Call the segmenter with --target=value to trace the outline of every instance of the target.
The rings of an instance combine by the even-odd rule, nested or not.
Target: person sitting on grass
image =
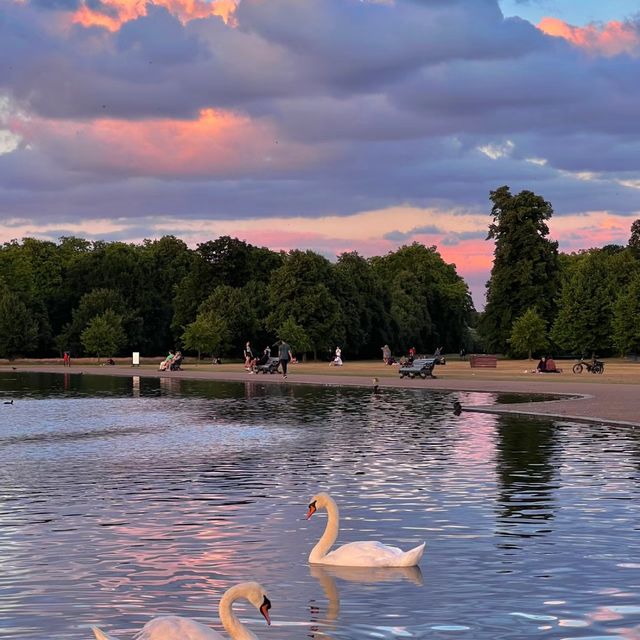
[[[536,367],[536,373],[545,373],[546,371],[546,357],[542,356],[539,361]]]
[[[182,351],[177,351],[174,358],[171,363],[169,367],[170,371],[181,371],[181,364],[183,360],[183,356],[181,352]]]
[[[546,372],[549,373],[561,373],[561,370],[557,368],[552,356],[548,356],[546,360]]]

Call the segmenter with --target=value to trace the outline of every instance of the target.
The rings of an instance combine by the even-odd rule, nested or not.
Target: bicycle
[[[594,357],[591,361],[587,361],[583,358],[577,363],[573,367],[573,373],[580,374],[586,368],[587,372],[595,374],[602,374],[604,371],[604,362],[598,360]]]

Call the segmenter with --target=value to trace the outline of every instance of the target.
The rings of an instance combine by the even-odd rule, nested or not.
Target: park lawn
[[[572,367],[576,360],[556,360],[557,366],[563,370],[563,374],[535,374],[529,373],[536,368],[537,360],[499,360],[496,369],[472,369],[468,361],[451,360],[445,365],[437,365],[434,370],[434,375],[441,379],[450,379],[463,380],[475,378],[489,380],[527,380],[534,384],[539,381],[547,381],[556,380],[559,384],[578,381],[587,383],[600,382],[613,383],[640,383],[640,362],[634,362],[618,358],[604,359],[605,364],[605,374],[595,375],[585,371],[580,375],[572,373]],[[356,376],[386,378],[399,378],[398,366],[388,366],[380,361],[346,361],[343,367],[330,366],[327,362],[317,362],[310,361],[289,366],[290,376],[318,375],[337,377]],[[204,364],[196,365],[190,362],[182,366],[186,370],[205,370],[222,373],[237,373],[245,370],[241,363],[217,365]]]
[[[601,375],[590,374],[585,371],[581,374],[572,374],[572,367],[576,360],[556,360],[557,366],[563,370],[563,374],[535,374],[529,373],[536,368],[537,360],[517,360],[499,359],[495,369],[472,369],[468,360],[460,361],[457,357],[443,365],[437,365],[433,373],[441,380],[460,380],[527,381],[533,385],[541,381],[547,382],[554,381],[559,385],[569,382],[623,384],[640,384],[640,363],[618,358],[603,358],[605,365],[605,372]],[[399,378],[398,366],[387,366],[381,361],[346,361],[343,367],[330,366],[328,362],[303,362],[290,366],[290,378],[307,376],[350,377],[377,377],[381,379]],[[245,371],[242,363],[238,361],[213,366],[209,360],[203,360],[197,365],[195,358],[187,358],[182,365],[183,370],[224,374],[247,373],[247,380],[252,377]],[[62,365],[62,359],[23,359],[12,362],[2,361],[3,365],[25,366]],[[144,358],[141,369],[149,372],[156,371],[162,358]],[[97,358],[72,359],[72,372],[75,367],[92,367],[97,365]],[[133,371],[130,358],[116,358],[115,369]]]

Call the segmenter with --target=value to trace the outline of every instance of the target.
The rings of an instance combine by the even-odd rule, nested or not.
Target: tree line
[[[488,238],[495,240],[494,261],[490,279],[487,285],[487,303],[479,323],[479,330],[486,350],[518,356],[549,352],[577,355],[621,355],[640,352],[640,219],[632,223],[628,245],[612,244],[568,254],[558,253],[558,243],[550,240],[547,222],[553,214],[552,204],[528,190],[513,196],[506,185],[491,193],[493,223],[489,227]]]
[[[383,344],[389,344],[397,354],[414,345],[419,352],[429,353],[439,346],[454,350],[470,343],[475,314],[468,287],[452,265],[445,262],[435,248],[416,243],[388,254],[366,259],[354,252],[341,254],[334,263],[312,251],[277,252],[226,236],[199,244],[194,250],[173,235],[137,243],[93,241],[67,236],[56,242],[27,238],[0,246],[0,358],[61,356],[61,354],[111,356],[139,351],[144,355],[156,357],[171,347],[206,355],[239,356],[247,339],[259,350],[281,338],[287,340],[298,354],[322,359],[339,344],[350,358],[380,357]]]
[[[548,237],[553,205],[529,190],[513,195],[507,185],[491,192],[492,211],[487,239],[495,242],[493,269],[487,285],[487,303],[483,313],[475,312],[467,284],[434,248],[415,243],[384,255],[366,259],[355,252],[342,253],[334,263],[314,251],[277,252],[225,236],[190,247],[172,235],[138,244],[65,237],[56,242],[27,238],[0,246],[0,357],[72,355],[119,355],[138,351],[154,357],[176,348],[199,354],[238,357],[247,339],[259,350],[284,338],[298,354],[324,359],[339,345],[348,358],[379,358],[382,346],[388,343],[394,353],[404,353],[412,345],[420,353],[433,353],[434,349],[477,351],[529,357],[534,353],[614,355],[640,351],[640,220],[633,221],[628,245],[609,245],[564,255]]]

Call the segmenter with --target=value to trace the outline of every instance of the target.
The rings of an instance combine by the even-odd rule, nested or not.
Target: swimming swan
[[[233,602],[243,597],[256,607],[270,625],[269,611],[271,603],[263,587],[255,582],[248,582],[239,584],[227,590],[221,599],[219,606],[220,621],[232,640],[258,640],[256,635],[247,629],[235,615],[232,609]],[[139,633],[134,636],[134,640],[225,640],[225,637],[216,631],[191,619],[177,616],[162,616],[153,619],[147,623]],[[96,640],[118,640],[106,634],[96,627],[92,627]]]
[[[366,542],[353,542],[342,546],[330,552],[329,550],[337,538],[339,529],[339,512],[335,501],[326,493],[319,493],[311,499],[307,516],[308,521],[317,510],[326,508],[328,516],[327,526],[324,533],[309,555],[309,563],[348,566],[371,567],[405,567],[417,565],[422,557],[425,547],[424,543],[406,552],[396,547],[388,546],[376,541]]]

